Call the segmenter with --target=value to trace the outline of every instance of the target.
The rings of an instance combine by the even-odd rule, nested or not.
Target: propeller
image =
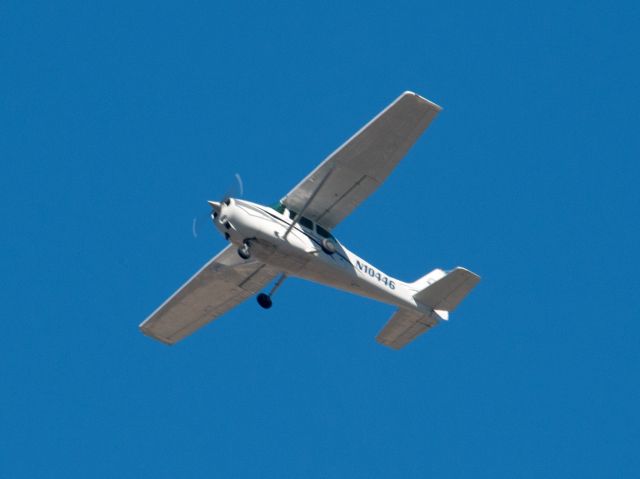
[[[223,202],[229,198],[234,197],[241,198],[243,195],[243,184],[242,179],[239,173],[235,173],[234,177],[236,181],[229,186],[222,199]]]
[[[203,221],[209,216],[207,213],[203,213],[193,218],[192,223],[192,233],[193,237],[197,239],[198,237],[198,225]]]
[[[227,188],[220,202],[221,203],[233,197],[238,198],[242,198],[244,191],[243,182],[239,173],[235,173],[234,176],[235,181]],[[206,218],[210,217],[211,213],[204,213],[193,218],[192,225],[192,233],[194,238],[198,239],[198,232],[199,224]],[[216,202],[209,201],[209,203],[214,210]]]

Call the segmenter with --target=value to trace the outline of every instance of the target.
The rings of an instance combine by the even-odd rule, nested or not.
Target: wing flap
[[[442,108],[412,92],[405,92],[384,110],[329,156],[325,160],[282,199],[282,203],[290,209],[298,212],[304,206],[319,184],[332,169],[331,176],[305,211],[306,216],[330,230],[349,214],[381,184],[428,126]]]
[[[251,261],[246,262],[241,260],[232,247],[228,246],[202,268],[140,325],[141,332],[166,344],[174,344],[206,324],[220,316],[257,292],[276,276],[278,272],[262,263]]]

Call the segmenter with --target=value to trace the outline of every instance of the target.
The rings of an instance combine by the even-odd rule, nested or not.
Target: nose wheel
[[[246,239],[243,244],[237,251],[238,254],[242,259],[247,260],[251,257],[250,247],[249,243]]]

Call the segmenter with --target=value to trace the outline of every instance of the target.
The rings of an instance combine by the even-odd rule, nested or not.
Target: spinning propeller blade
[[[235,173],[234,177],[236,182],[228,187],[226,192],[221,201],[223,201],[229,198],[234,197],[241,198],[243,195],[243,184],[242,179],[239,173]]]

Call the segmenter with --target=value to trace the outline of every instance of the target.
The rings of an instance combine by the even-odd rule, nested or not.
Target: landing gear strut
[[[269,294],[261,293],[256,298],[258,303],[262,308],[267,309],[271,308],[273,303],[272,302],[272,296],[281,285],[286,278],[286,274],[283,273],[274,285]]]

